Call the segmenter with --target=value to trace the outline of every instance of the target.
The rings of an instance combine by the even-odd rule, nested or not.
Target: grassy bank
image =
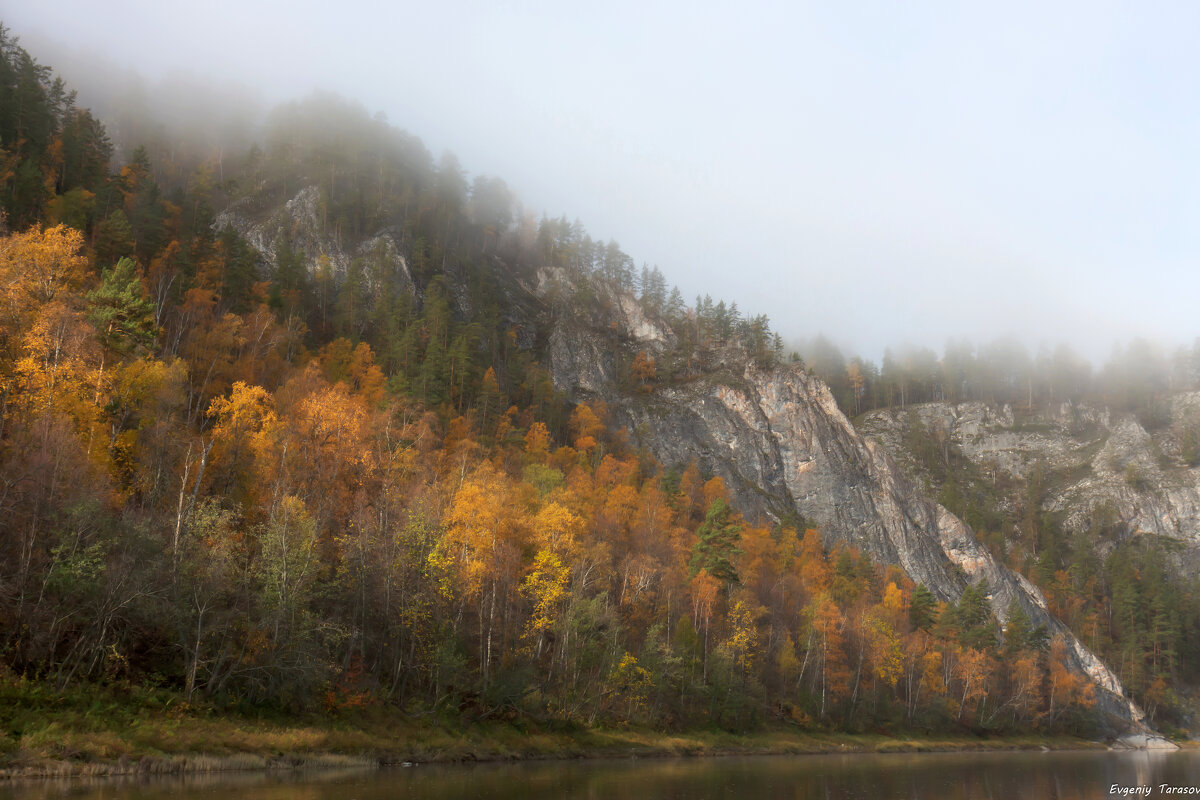
[[[924,751],[1099,747],[1081,739],[1032,736],[995,738],[829,733],[775,725],[744,734],[713,730],[666,732],[645,728],[597,728],[522,720],[469,722],[429,717],[410,718],[393,710],[366,709],[347,714],[279,715],[231,712],[188,706],[178,696],[134,687],[59,693],[33,683],[10,684],[0,697],[0,777],[200,772],[240,769],[366,767],[389,763],[596,757],[646,757],[847,752],[920,752]]]

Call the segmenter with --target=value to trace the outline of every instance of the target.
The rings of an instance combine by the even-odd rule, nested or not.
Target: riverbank
[[[796,733],[781,730],[739,734],[705,731],[664,733],[648,730],[617,730],[595,729],[571,733],[521,733],[501,725],[475,724],[456,731],[433,726],[410,729],[403,735],[301,727],[263,727],[250,730],[244,725],[217,726],[229,740],[211,743],[209,751],[192,750],[195,733],[140,742],[144,735],[126,737],[115,731],[85,733],[56,729],[62,740],[36,748],[22,747],[7,756],[0,768],[0,778],[111,776],[137,774],[158,775],[249,770],[367,769],[404,764],[592,758],[650,758],[841,753],[898,753],[1056,749],[1105,749],[1102,744],[1066,737],[961,737],[897,738],[875,735]]]
[[[12,743],[0,762],[0,778],[46,776],[50,777],[196,773],[236,770],[362,768],[402,764],[545,759],[690,757],[783,754],[865,753],[1104,748],[1102,744],[1066,737],[887,736],[769,729],[745,734],[716,731],[662,732],[644,728],[549,730],[489,722],[458,725],[418,723],[405,719],[357,724],[353,721],[280,723],[239,719],[145,720],[125,730],[90,724],[77,727],[55,722]]]
[[[133,687],[60,693],[27,683],[18,691],[3,692],[0,702],[0,777],[69,776],[192,773],[240,770],[372,767],[391,764],[536,759],[718,756],[727,755],[918,752],[941,751],[1102,748],[1106,745],[1070,737],[1025,736],[985,737],[947,735],[827,733],[778,724],[745,734],[716,730],[667,732],[641,727],[604,728],[525,720],[466,722],[454,719],[407,716],[390,709],[368,708],[339,713],[291,716],[226,712],[186,705],[176,695]]]

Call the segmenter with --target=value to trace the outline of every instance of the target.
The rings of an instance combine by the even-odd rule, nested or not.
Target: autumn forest
[[[197,708],[341,714],[369,707],[466,718],[747,730],[773,723],[804,730],[1094,733],[1100,724],[1092,684],[1070,668],[1065,645],[1014,607],[1001,627],[980,584],[952,603],[851,547],[823,545],[820,531],[799,518],[778,523],[743,517],[723,482],[692,463],[657,464],[597,401],[574,403],[556,388],[544,359],[546,307],[512,299],[509,288],[552,266],[572,276],[574,304],[596,304],[624,292],[678,334],[672,351],[655,359],[639,352],[622,361],[621,391],[646,394],[753,360],[767,368],[793,359],[767,320],[705,297],[689,306],[654,267],[640,267],[614,243],[594,242],[578,223],[525,216],[502,180],[469,176],[451,155],[434,159],[420,141],[340,99],[320,96],[276,110],[253,148],[217,158],[150,142],[122,158],[101,123],[9,33],[0,28],[0,682],[49,687],[152,685]],[[1022,565],[1084,641],[1123,669],[1130,691],[1160,723],[1172,721],[1179,688],[1195,680],[1196,600],[1187,586],[1141,579],[1157,564],[1155,552],[1127,552],[1125,561],[1098,562],[1060,539],[1051,554],[1031,547]],[[319,210],[332,237],[357,242],[384,228],[394,231],[409,274],[369,252],[314,272],[286,240],[276,244],[273,266],[232,227],[217,224],[220,209],[277,207],[307,185],[319,187]],[[838,388],[846,412],[901,402],[874,372],[875,392],[841,364]],[[984,520],[995,505],[969,477],[960,479],[953,502]]]

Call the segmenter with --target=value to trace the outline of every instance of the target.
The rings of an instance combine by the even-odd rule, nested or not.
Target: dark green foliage
[[[135,263],[128,258],[121,258],[112,269],[104,270],[100,287],[86,295],[89,306],[88,316],[105,347],[117,353],[128,353],[137,349],[150,350],[153,346],[158,330],[155,324],[153,304],[144,298],[139,272]]]
[[[72,110],[64,121],[62,133],[63,156],[62,165],[57,183],[57,192],[62,193],[78,188],[97,193],[102,191],[108,178],[109,164],[112,154],[112,145],[102,124],[87,110]]]
[[[996,626],[992,615],[988,598],[989,588],[986,580],[982,580],[977,583],[967,586],[954,609],[953,619],[957,627],[958,639],[965,646],[980,650],[988,650],[995,646],[996,638]]]
[[[276,270],[271,287],[270,302],[272,307],[277,309],[286,315],[305,315],[306,311],[312,308],[312,295],[311,284],[306,264],[301,254],[294,250],[289,239],[285,237],[278,242],[276,256]]]
[[[918,584],[914,589],[909,609],[909,620],[914,629],[931,631],[938,620],[937,605],[937,599],[924,584]]]
[[[39,64],[21,47],[7,29],[0,25],[0,208],[10,229],[21,230],[42,219],[52,195],[47,186],[46,173],[54,170],[51,148],[62,127],[64,119],[73,110],[73,97],[66,93],[61,81],[52,79],[49,68]]]
[[[258,254],[234,230],[226,229],[219,236],[221,262],[223,267],[220,283],[220,296],[232,312],[239,313],[249,310],[252,306],[251,290],[258,278]]]
[[[1004,645],[1003,649],[1005,654],[1011,657],[1025,650],[1043,651],[1047,648],[1049,640],[1048,633],[1044,625],[1033,626],[1031,620],[1018,601],[1014,598],[1007,611],[1008,619],[1003,632]]]
[[[149,263],[166,245],[169,233],[167,228],[168,210],[161,195],[160,187],[152,176],[152,169],[147,149],[139,146],[132,155],[131,162],[123,168],[121,176],[121,190],[125,196],[125,211],[136,242],[137,256],[142,263]]]
[[[96,248],[97,260],[103,263],[114,263],[121,259],[134,257],[136,250],[136,244],[133,231],[128,219],[122,209],[117,209],[98,224],[96,231]]]
[[[702,568],[715,578],[728,584],[735,584],[740,581],[733,562],[739,552],[738,546],[742,526],[734,521],[732,509],[724,499],[716,498],[708,508],[704,522],[697,531],[697,541],[693,547],[689,565],[690,572],[694,577]]]

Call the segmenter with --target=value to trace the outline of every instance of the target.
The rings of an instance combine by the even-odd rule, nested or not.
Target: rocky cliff
[[[1185,444],[1180,437],[1200,416],[1200,393],[1185,393],[1172,396],[1151,431],[1135,415],[1118,413],[1086,404],[1063,403],[1037,413],[1017,417],[1010,406],[993,407],[982,403],[945,404],[937,403],[873,412],[863,417],[858,426],[866,436],[878,440],[912,481],[922,485],[929,477],[903,443],[916,425],[947,439],[986,475],[1004,474],[1016,481],[1025,481],[1037,470],[1053,488],[1044,499],[1044,510],[1060,514],[1064,528],[1074,534],[1103,527],[1113,531],[1115,539],[1096,541],[1102,551],[1125,538],[1142,535],[1164,536],[1183,545],[1176,549],[1182,565],[1200,566],[1200,468],[1189,467],[1184,458]]]
[[[524,348],[546,343],[550,368],[557,387],[575,398],[599,398],[608,402],[616,421],[666,465],[697,461],[706,472],[722,476],[745,514],[783,520],[799,515],[819,526],[827,541],[849,541],[883,563],[897,564],[945,600],[956,599],[967,584],[987,579],[993,608],[1002,621],[1014,599],[1036,621],[1067,638],[1075,666],[1093,678],[1113,728],[1143,729],[1141,710],[1125,698],[1117,678],[1046,610],[1045,598],[1027,580],[998,563],[961,520],[921,493],[919,476],[897,463],[898,449],[887,446],[889,425],[880,420],[881,444],[859,432],[840,411],[826,385],[794,365],[761,369],[736,353],[727,359],[719,355],[700,376],[644,392],[620,392],[621,367],[636,350],[664,356],[677,344],[671,327],[650,315],[628,294],[575,286],[562,270],[543,270],[533,286],[505,273],[498,263],[495,290],[503,296],[504,313]],[[219,216],[217,226],[234,228],[263,254],[265,272],[278,268],[281,241],[315,273],[327,266],[340,281],[355,259],[376,259],[379,273],[422,296],[396,240],[386,230],[360,242],[342,243],[321,221],[318,190],[309,186],[273,210],[234,205]],[[459,315],[471,315],[463,283],[450,274],[443,276]],[[1064,452],[1072,451],[1069,442],[1057,443]]]
[[[850,541],[880,562],[899,565],[946,601],[957,598],[968,583],[987,579],[993,608],[1002,621],[1014,599],[1034,621],[1067,638],[1076,668],[1086,672],[1101,690],[1102,705],[1118,726],[1142,727],[1143,713],[1126,698],[1115,675],[1047,611],[1045,598],[1028,580],[998,563],[965,523],[918,491],[916,483],[900,468],[886,447],[862,435],[841,412],[827,386],[795,365],[771,368],[746,367],[740,375],[709,376],[633,394],[617,391],[614,379],[622,350],[661,353],[666,343],[640,315],[631,315],[617,298],[607,298],[608,317],[602,323],[564,313],[550,334],[550,364],[557,386],[578,398],[596,397],[607,402],[617,423],[626,426],[636,441],[669,466],[696,460],[705,471],[722,477],[744,513],[779,519],[796,513],[818,525],[827,541]]]
[[[382,227],[371,234],[353,239],[341,236],[327,220],[320,188],[310,184],[278,203],[254,194],[235,201],[215,216],[214,229],[232,229],[260,254],[260,272],[266,277],[276,274],[285,251],[299,261],[311,279],[326,273],[333,286],[341,286],[352,271],[360,282],[370,312],[383,293],[384,283],[393,294],[408,293],[421,302],[429,279],[416,276],[405,254],[405,239],[395,227]],[[496,257],[491,264],[496,278],[487,289],[495,293],[502,322],[515,336],[519,347],[534,348],[544,309],[539,294],[508,273],[506,265]],[[460,264],[448,262],[437,272],[456,314],[465,320],[473,317],[471,282]]]
[[[335,282],[342,282],[355,259],[374,261],[373,269],[364,270],[363,277],[368,283],[368,291],[376,288],[369,283],[382,277],[410,291],[414,289],[413,277],[391,231],[382,230],[357,242],[344,242],[330,230],[323,217],[320,190],[313,184],[302,189],[280,206],[262,210],[248,197],[230,206],[217,215],[214,226],[218,229],[232,228],[263,257],[267,271],[273,271],[278,265],[280,248],[284,243],[305,265],[309,273],[314,275],[327,268]]]

